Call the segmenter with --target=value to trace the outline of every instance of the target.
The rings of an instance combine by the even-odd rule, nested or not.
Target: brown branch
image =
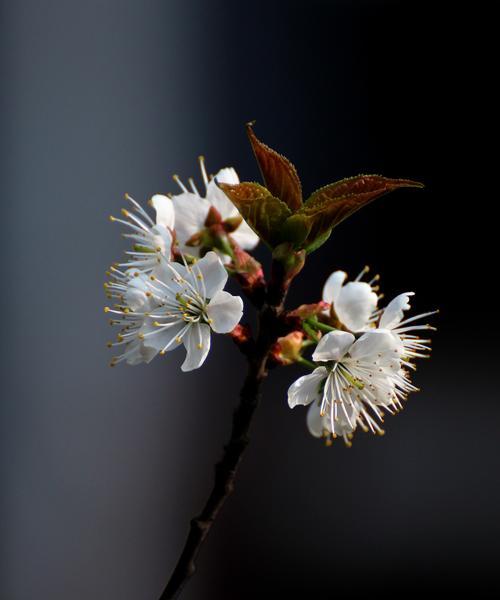
[[[183,550],[166,588],[159,600],[172,600],[178,597],[188,580],[195,573],[197,556],[221,508],[233,490],[236,474],[244,452],[249,442],[249,431],[254,414],[259,404],[261,383],[267,373],[266,365],[269,352],[282,327],[280,318],[283,311],[283,305],[288,286],[280,282],[274,282],[278,285],[270,286],[267,303],[259,311],[259,330],[253,351],[247,354],[248,370],[240,395],[240,402],[234,411],[231,436],[220,461],[215,465],[215,475],[213,487],[201,513],[191,520],[189,533]]]

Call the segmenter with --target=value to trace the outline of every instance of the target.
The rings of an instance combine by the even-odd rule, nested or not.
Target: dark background
[[[236,488],[200,555],[198,573],[185,590],[184,599],[325,598],[361,591],[376,597],[471,590],[478,596],[498,593],[499,501],[496,364],[495,265],[494,172],[476,173],[483,149],[476,136],[485,133],[488,73],[483,73],[488,19],[479,5],[457,8],[457,3],[318,1],[301,2],[103,1],[1,1],[0,196],[2,200],[2,390],[0,443],[1,491],[0,598],[7,600],[157,600],[182,547],[189,519],[203,505],[228,427],[245,365],[228,340],[218,335],[205,368],[188,375],[179,373],[182,351],[148,366],[109,369],[102,283],[105,269],[123,250],[117,228],[107,222],[108,213],[119,211],[124,191],[143,201],[156,192],[175,191],[170,174],[197,175],[196,155],[205,154],[211,171],[233,164],[245,180],[259,177],[242,129],[245,122],[257,118],[256,133],[295,162],[306,192],[345,176],[366,172],[422,180],[425,191],[403,190],[376,202],[348,220],[310,260],[290,296],[290,304],[317,301],[325,276],[338,267],[354,275],[368,262],[381,276],[385,296],[416,290],[415,311],[441,308],[432,358],[415,375],[422,392],[413,396],[400,416],[388,419],[385,438],[359,433],[351,450],[336,442],[329,450],[306,433],[304,409],[288,410],[285,390],[301,371],[292,367],[271,373]]]

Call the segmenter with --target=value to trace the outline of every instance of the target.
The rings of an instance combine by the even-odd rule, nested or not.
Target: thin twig
[[[259,311],[259,328],[253,351],[247,355],[248,371],[240,395],[240,401],[234,412],[231,437],[224,449],[223,458],[215,465],[215,475],[213,487],[201,513],[191,520],[189,533],[183,550],[166,588],[161,596],[160,600],[173,600],[177,598],[190,577],[195,573],[197,556],[221,508],[233,490],[236,474],[244,452],[249,442],[249,431],[254,414],[259,404],[261,383],[267,373],[266,365],[269,352],[282,326],[280,320],[287,288],[281,281],[273,281],[267,295],[268,302]]]

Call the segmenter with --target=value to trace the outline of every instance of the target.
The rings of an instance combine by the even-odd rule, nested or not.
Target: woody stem
[[[240,401],[233,414],[231,437],[224,447],[222,459],[215,465],[215,475],[212,489],[200,514],[191,520],[189,532],[180,557],[160,600],[172,600],[178,598],[186,583],[195,573],[198,554],[211,529],[213,524],[226,500],[233,491],[237,472],[244,452],[249,443],[249,432],[252,420],[259,403],[261,383],[267,374],[266,365],[269,352],[279,333],[280,319],[289,282],[285,285],[283,280],[276,277],[270,284],[266,294],[266,301],[259,313],[257,337],[252,351],[247,354],[248,366],[247,374],[240,392]]]

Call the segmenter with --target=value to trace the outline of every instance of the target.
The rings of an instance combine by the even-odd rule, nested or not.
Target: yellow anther
[[[144,334],[142,333],[140,333],[139,332],[138,337],[140,340],[144,340]]]
[[[162,356],[166,354],[166,351],[165,350],[161,350],[159,353],[161,356],[162,354]]]
[[[113,222],[117,219],[112,215],[110,215],[109,218],[110,221]]]
[[[197,343],[197,348],[200,350],[202,350],[203,346],[200,342],[198,345]]]
[[[107,313],[110,311],[110,308],[106,306],[105,308],[104,306],[104,312]]]
[[[203,278],[204,277],[200,274],[198,274],[197,277],[198,280],[202,280]]]
[[[106,342],[108,343],[106,344],[108,348],[111,348],[113,345],[113,343],[109,341],[110,342]]]
[[[126,209],[122,208],[121,210],[121,214],[125,217],[127,218],[129,217],[129,213]]]
[[[177,344],[180,344],[182,342],[182,338],[178,337],[176,337],[175,340]]]
[[[117,340],[118,342],[122,342],[124,339],[122,335],[117,335]]]

